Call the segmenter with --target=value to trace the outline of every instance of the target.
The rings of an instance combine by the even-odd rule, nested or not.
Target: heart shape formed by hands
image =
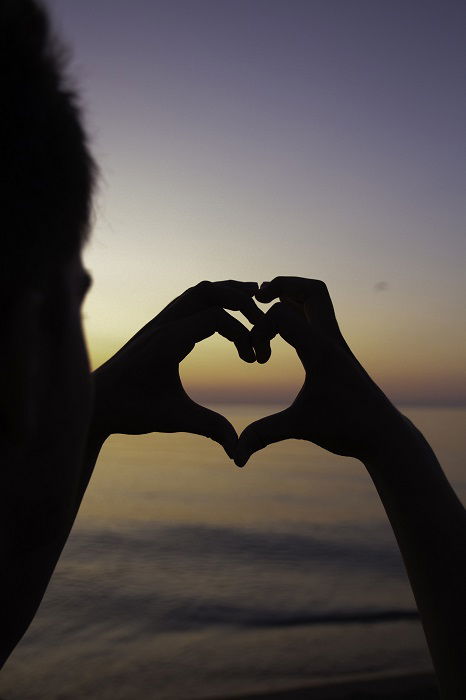
[[[200,283],[177,298],[139,332],[115,355],[94,373],[96,391],[95,416],[103,416],[98,427],[103,437],[112,433],[189,432],[206,436],[220,443],[238,466],[243,466],[252,454],[269,444],[289,438],[309,440],[335,453],[356,456],[366,449],[380,413],[392,406],[357,361],[341,335],[327,288],[322,281],[291,277],[279,277],[258,287],[256,283],[232,281]],[[234,428],[224,416],[198,404],[187,395],[180,378],[179,365],[197,343],[217,332],[235,344],[240,358],[249,363],[256,361],[263,364],[271,357],[270,340],[278,334],[295,349],[305,371],[305,381],[296,398],[287,409],[254,422],[238,437]],[[224,309],[241,312],[254,325],[250,332]],[[268,304],[278,299],[266,313],[262,312],[252,299]]]
[[[337,323],[332,303],[325,284],[316,280],[280,277],[255,287],[254,296],[257,301],[265,303],[276,302],[265,314],[256,308],[249,316],[258,316],[249,335],[249,341],[255,360],[264,365],[271,356],[270,340],[277,334],[295,349],[305,371],[304,384],[291,405],[284,410],[253,422],[243,431],[238,440],[234,440],[233,426],[223,416],[204,408],[203,426],[191,431],[206,435],[223,445],[228,455],[233,457],[237,466],[243,466],[253,453],[272,443],[291,438],[309,440],[335,453],[356,456],[360,453],[363,444],[370,444],[371,423],[382,407],[386,408],[389,402],[360,366],[344,340]],[[253,283],[248,283],[248,295],[254,287]],[[239,345],[231,336],[236,345],[241,358]],[[247,362],[252,360],[247,352]]]

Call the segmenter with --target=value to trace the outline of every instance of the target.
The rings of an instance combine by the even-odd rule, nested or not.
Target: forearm
[[[14,460],[13,456],[5,462],[10,466],[3,472],[0,505],[0,555],[2,563],[2,574],[0,582],[0,593],[2,624],[0,632],[0,669],[27,629],[37,611],[73,525],[104,439],[97,427],[91,425],[85,445],[78,450],[79,454],[70,455],[50,444],[29,452]]]
[[[61,462],[56,464],[59,475],[54,479],[39,479],[49,465],[33,460],[30,465],[28,481],[21,486],[16,479],[4,480],[2,492],[1,525],[2,534],[0,551],[2,564],[2,574],[0,582],[0,595],[2,624],[0,632],[0,668],[28,628],[40,604],[73,524],[75,516],[74,500],[76,491],[73,482],[77,476],[70,474],[68,482],[63,475],[65,465]]]
[[[449,700],[459,700],[466,697],[466,674],[464,665],[466,617],[464,610],[464,599],[466,588],[466,518],[464,509],[445,476],[432,450],[419,431],[405,418],[405,423],[389,438],[390,442],[380,446],[378,453],[364,462],[381,498],[399,545],[419,610],[443,697]]]
[[[39,607],[67,539],[71,525],[60,525],[54,537],[48,540],[31,542],[31,548],[18,548],[13,552],[9,551],[2,557],[4,566],[0,588],[1,610],[2,623],[0,634],[0,670],[7,660],[29,627]],[[41,523],[36,523],[39,528]]]

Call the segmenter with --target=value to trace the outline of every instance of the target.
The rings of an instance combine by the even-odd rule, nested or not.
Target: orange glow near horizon
[[[272,341],[272,358],[264,365],[244,363],[238,356],[235,347],[223,338],[216,335],[197,345],[193,351],[180,365],[180,375],[187,392],[200,403],[269,403],[289,405],[301,387],[304,379],[304,370],[294,350],[278,337]],[[417,346],[388,346],[385,339],[375,336],[361,337],[354,334],[350,340],[351,346],[370,374],[393,401],[400,403],[464,405],[465,369],[454,352],[446,353],[433,342],[422,356]],[[111,343],[91,336],[91,365],[96,368],[112,355],[125,341],[114,338]],[[442,358],[442,362],[436,362],[436,358]]]

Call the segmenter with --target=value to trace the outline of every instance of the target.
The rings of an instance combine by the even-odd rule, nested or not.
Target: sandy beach
[[[409,675],[386,677],[335,683],[336,684],[318,685],[275,692],[255,694],[242,696],[241,700],[368,700],[372,699],[379,700],[438,700],[439,696],[434,676],[430,674]],[[239,698],[229,697],[221,700],[240,700]]]

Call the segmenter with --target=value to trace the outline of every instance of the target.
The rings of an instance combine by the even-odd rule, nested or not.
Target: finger
[[[227,285],[251,297],[255,295],[259,288],[259,284],[256,282],[246,282],[234,280],[226,280],[214,283],[214,284]]]
[[[213,300],[217,299],[217,293],[221,301],[220,306],[226,309],[239,311],[253,324],[263,316],[263,311],[258,308],[253,298],[258,290],[259,285],[254,282],[243,282],[232,280],[213,283],[213,291],[207,293]]]
[[[252,423],[243,431],[238,440],[234,458],[235,464],[239,467],[243,467],[247,462],[251,455],[270,444],[292,437],[292,430],[291,409],[285,409],[284,411],[268,416]]]
[[[196,403],[188,398],[189,402],[183,410],[184,418],[182,422],[183,427],[182,429],[188,432],[204,436],[213,440],[221,445],[230,459],[234,459],[238,437],[234,428],[228,420],[220,414]]]
[[[318,280],[296,277],[291,277],[279,276],[270,281],[262,282],[256,296],[261,302],[268,303],[280,297],[284,297],[288,296],[299,302],[304,303],[314,288],[320,285],[326,285]]]
[[[255,323],[263,313],[257,306],[252,298],[258,289],[257,283],[228,280],[227,281],[215,282],[204,281],[186,291],[162,311],[158,318],[159,322],[172,321],[198,312],[213,306],[235,311],[240,311],[251,323]]]
[[[272,306],[256,324],[250,332],[251,340],[256,356],[257,361],[261,364],[267,362],[271,354],[270,341],[278,334],[282,337],[297,350],[301,351],[308,347],[310,335],[310,329],[308,324],[290,307],[282,302],[278,302]]]
[[[181,361],[193,348],[195,344],[209,337],[217,332],[224,337],[234,343],[241,359],[251,364],[256,359],[249,332],[240,322],[225,311],[217,307],[211,308],[189,316],[173,324],[170,330],[171,336],[171,343],[178,352],[178,360]],[[170,344],[168,337],[166,341]]]
[[[307,317],[305,312],[305,308],[303,303],[295,300],[294,298],[287,296],[280,296],[280,300],[290,306],[302,316],[307,321]]]
[[[263,283],[255,296],[260,302],[269,302],[279,298],[293,305],[302,305],[303,312],[309,322],[332,334],[339,333],[339,329],[330,295],[324,281],[295,277],[276,277],[273,281]]]

